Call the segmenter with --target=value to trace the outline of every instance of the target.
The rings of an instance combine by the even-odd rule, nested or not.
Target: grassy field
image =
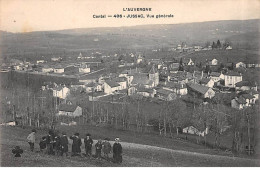
[[[0,153],[1,159],[0,165],[3,167],[40,167],[44,166],[51,167],[92,167],[96,166],[101,167],[105,166],[114,167],[120,166],[129,167],[135,167],[140,166],[144,167],[153,166],[201,166],[259,166],[259,160],[224,156],[224,153],[217,153],[220,155],[214,155],[215,151],[210,149],[206,149],[198,145],[179,140],[165,139],[157,136],[136,134],[128,132],[112,130],[105,128],[85,126],[87,127],[79,127],[76,126],[72,127],[58,127],[58,130],[63,131],[67,131],[68,135],[73,134],[76,130],[80,132],[82,138],[86,132],[92,133],[94,139],[109,137],[112,139],[117,136],[121,138],[123,149],[123,163],[119,165],[103,160],[100,161],[93,158],[75,157],[67,157],[49,156],[43,153],[39,153],[39,148],[38,144],[41,136],[46,135],[46,131],[42,130],[37,130],[36,145],[36,151],[34,152],[29,151],[29,146],[25,139],[30,132],[30,128],[23,129],[18,127],[1,127]],[[11,153],[12,148],[18,144],[25,151],[21,158],[15,158]],[[82,145],[82,153],[84,152],[84,148]],[[69,152],[71,147],[69,146]]]

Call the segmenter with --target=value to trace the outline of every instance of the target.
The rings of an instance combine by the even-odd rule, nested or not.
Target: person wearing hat
[[[101,160],[101,156],[102,146],[102,141],[100,138],[96,144],[95,143],[96,153],[96,157],[100,160]]]
[[[18,146],[16,146],[12,151],[13,154],[15,154],[15,157],[21,157],[21,155],[23,152],[23,150]]]
[[[109,144],[109,139],[107,138],[103,139],[105,140],[102,145],[103,145],[103,150],[104,156],[108,161],[109,157],[108,155],[111,151],[111,147],[112,149],[110,142]]]
[[[48,155],[54,155],[55,154],[53,150],[54,137],[54,133],[53,130],[49,130],[49,132],[47,136],[46,137],[47,152]]]
[[[81,153],[81,148],[80,148],[82,143],[80,137],[79,138],[79,133],[75,133],[74,135],[69,138],[72,140],[73,140],[72,147],[72,156],[79,156]]]
[[[62,132],[62,136],[60,137],[61,151],[61,156],[63,156],[64,152],[67,157],[68,155],[68,139],[65,132]]]
[[[92,151],[93,139],[92,141],[91,136],[88,132],[88,134],[86,134],[86,138],[84,140],[86,155],[87,156],[92,156]]]
[[[120,139],[118,137],[117,139],[116,137],[115,142],[113,146],[113,158],[115,163],[122,163],[122,147],[120,143],[119,144]]]
[[[54,139],[53,147],[55,150],[55,154],[58,156],[62,155],[61,154],[61,140],[59,134],[59,132],[56,132]]]
[[[39,144],[40,150],[40,152],[44,152],[43,151],[46,147],[46,136],[43,136]]]
[[[30,150],[33,151],[34,149],[35,137],[36,139],[35,135],[36,131],[34,128],[31,133],[28,135],[27,140],[30,146]]]

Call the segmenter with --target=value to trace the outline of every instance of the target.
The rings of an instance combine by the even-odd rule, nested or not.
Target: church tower
[[[155,67],[154,64],[149,72],[149,80],[152,80],[153,81],[155,86],[157,86],[159,83],[159,75],[158,71]]]

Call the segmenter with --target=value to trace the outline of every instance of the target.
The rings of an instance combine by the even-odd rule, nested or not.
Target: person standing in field
[[[92,156],[92,151],[93,139],[92,141],[91,136],[88,132],[88,134],[86,134],[86,138],[84,140],[86,155],[87,156]]]
[[[44,152],[43,151],[46,147],[46,136],[43,136],[39,144],[40,150],[40,152]]]
[[[81,153],[81,148],[80,148],[82,143],[80,138],[79,137],[79,133],[75,133],[74,135],[69,138],[72,140],[73,140],[72,147],[72,156],[79,156]]]
[[[122,147],[120,143],[119,144],[120,139],[118,137],[117,139],[116,137],[115,142],[113,146],[113,158],[115,163],[122,163]]]
[[[35,138],[35,135],[36,131],[34,128],[31,133],[28,135],[27,140],[29,144],[31,152],[32,151],[33,153],[35,141],[36,136]]]
[[[49,130],[49,133],[46,137],[47,152],[48,155],[53,155],[54,153],[53,149],[54,137],[54,132],[51,130]]]
[[[107,138],[103,139],[105,140],[102,145],[103,145],[103,150],[104,156],[108,161],[109,157],[108,155],[111,151],[111,147],[112,149],[110,142],[109,144],[109,139]]]
[[[102,141],[100,138],[97,143],[95,145],[96,151],[96,155],[97,159],[101,160],[101,156],[102,146]]]
[[[58,156],[62,155],[61,154],[61,144],[60,137],[58,133],[59,132],[57,132],[54,138],[54,146],[53,146],[55,150],[55,154]]]
[[[64,152],[67,157],[68,155],[68,139],[65,132],[62,132],[62,135],[60,139],[61,147],[61,156],[63,156]]]

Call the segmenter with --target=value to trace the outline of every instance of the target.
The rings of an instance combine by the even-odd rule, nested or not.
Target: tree
[[[124,56],[122,55],[120,55],[118,59],[119,62],[123,60]]]
[[[216,48],[220,49],[221,48],[221,44],[219,40],[217,42]]]
[[[183,71],[184,70],[183,65],[183,59],[181,57],[179,64],[179,71]]]
[[[192,118],[188,115],[186,109],[187,111],[186,104],[184,102],[178,99],[176,100],[174,100],[167,103],[167,105],[166,109],[168,117],[168,122],[172,125],[169,127],[172,127],[176,129],[176,133],[178,137],[178,128],[186,126],[190,124],[190,118]]]
[[[195,111],[194,109],[192,121],[192,125],[201,132],[206,131],[206,128],[208,128],[209,124],[208,112],[207,112],[205,107],[208,105],[202,105],[204,104],[200,105]],[[206,134],[204,134],[204,141],[205,147],[207,142],[206,139]],[[200,135],[197,141],[198,141],[199,144],[200,140]]]
[[[218,48],[217,47],[217,46],[215,42],[213,40],[212,49]]]
[[[210,42],[208,40],[205,44],[205,46],[207,49],[210,45]]]

